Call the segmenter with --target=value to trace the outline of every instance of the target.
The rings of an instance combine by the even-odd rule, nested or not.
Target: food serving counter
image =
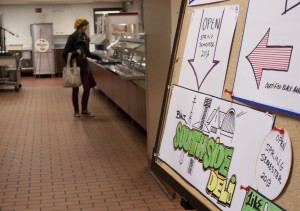
[[[122,65],[103,65],[93,60],[89,60],[90,66],[94,76],[97,83],[97,88],[108,97],[125,112],[136,122],[143,128],[146,130],[146,104],[145,75],[132,69],[126,67]]]

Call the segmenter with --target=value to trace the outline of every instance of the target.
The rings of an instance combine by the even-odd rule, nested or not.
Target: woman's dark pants
[[[82,111],[86,111],[87,109],[88,102],[90,93],[90,82],[88,73],[84,73],[81,77],[83,88],[83,92],[81,104],[82,106]],[[75,87],[77,88],[73,88],[72,97],[72,98],[74,109],[75,112],[79,112],[79,106],[78,99],[79,91],[79,87]]]

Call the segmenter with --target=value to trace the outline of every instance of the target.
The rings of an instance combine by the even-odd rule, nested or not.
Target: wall
[[[160,115],[163,98],[167,77],[171,55],[172,41],[175,36],[175,29],[177,25],[178,13],[181,0],[144,0],[144,22],[146,37],[146,54],[147,68],[146,72],[147,90],[147,134],[148,146],[147,153],[150,159],[151,158],[154,145],[155,145],[156,137]]]
[[[139,14],[139,32],[143,32],[144,31],[143,24],[143,11],[142,9],[143,5],[143,1],[141,0],[136,0],[132,1],[128,1],[124,2],[123,3],[124,12],[138,12]]]
[[[0,12],[2,15],[3,26],[12,31],[20,35],[19,39],[8,34],[6,37],[7,39],[7,44],[22,44],[25,46],[31,46],[30,24],[37,23],[46,22],[46,14],[53,13],[58,10],[64,12],[62,11],[67,11],[71,14],[68,18],[73,20],[66,20],[72,24],[77,17],[85,17],[93,23],[93,8],[103,8],[118,7],[122,7],[122,3],[100,3],[96,4],[73,4],[39,5],[14,5],[0,6]],[[39,14],[35,12],[35,8],[39,7],[43,9],[43,13]],[[94,25],[90,23],[90,32],[94,32]]]
[[[141,0],[133,0],[135,1],[132,1],[128,2],[130,1],[123,2],[123,6],[124,12],[129,12],[127,13],[134,12],[132,13],[137,12],[139,13],[139,20],[141,25],[143,22],[143,13],[142,9],[143,5],[143,1]]]

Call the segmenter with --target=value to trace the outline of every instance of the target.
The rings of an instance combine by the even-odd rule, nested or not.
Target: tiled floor
[[[71,102],[71,90],[61,88],[61,79],[53,78],[44,79],[22,78],[23,89],[18,93],[8,90],[0,90],[0,203],[1,211],[18,210],[137,210],[182,210],[178,201],[170,202],[148,171],[146,153],[146,135],[134,126],[98,92],[92,91],[90,102],[90,110],[96,113],[95,118],[74,118]]]

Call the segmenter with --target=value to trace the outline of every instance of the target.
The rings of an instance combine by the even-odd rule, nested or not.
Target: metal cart
[[[21,78],[21,63],[23,59],[24,58],[21,58],[19,53],[10,54],[6,53],[7,54],[0,54],[0,69],[1,67],[0,76],[0,85],[14,86],[16,92],[18,92],[22,85],[20,82]]]

